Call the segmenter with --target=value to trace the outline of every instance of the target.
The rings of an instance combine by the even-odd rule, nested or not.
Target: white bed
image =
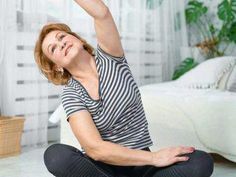
[[[140,90],[145,111],[149,124],[150,131],[154,144],[151,148],[152,150],[156,150],[162,147],[181,145],[187,145],[196,147],[196,148],[211,152],[217,153],[232,161],[236,162],[236,92],[223,91],[215,89],[198,89],[182,88],[177,86],[175,81],[163,83],[147,85],[140,87]]]

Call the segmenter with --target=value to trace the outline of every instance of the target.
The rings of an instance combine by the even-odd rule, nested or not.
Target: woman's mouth
[[[65,50],[65,57],[67,55],[73,45],[72,44],[68,45],[68,46]]]

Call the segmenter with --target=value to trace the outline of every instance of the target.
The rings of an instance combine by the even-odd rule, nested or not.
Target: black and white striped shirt
[[[143,107],[140,93],[137,85],[133,77],[125,56],[121,57],[114,57],[102,50],[98,44],[95,54],[95,61],[99,77],[99,93],[100,99],[94,101],[80,82],[72,78],[69,80],[68,84],[64,87],[62,95],[61,94],[62,103],[67,115],[67,122],[71,114],[81,110],[87,110],[89,111],[98,130],[104,140],[119,144],[134,149],[142,149],[151,146],[153,143],[150,137],[148,126]]]

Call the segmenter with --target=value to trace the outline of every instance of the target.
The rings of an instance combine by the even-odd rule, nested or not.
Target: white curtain
[[[120,4],[120,30],[121,36],[127,59],[130,64],[132,72],[138,85],[142,85],[151,83],[162,82],[162,69],[161,60],[162,52],[160,48],[160,42],[159,23],[158,25],[159,20],[158,1],[154,1],[152,4],[148,4],[148,1],[141,1],[143,0],[133,1],[135,0],[127,1],[123,0]]]
[[[48,128],[48,118],[50,113],[54,110],[58,103],[58,97],[59,88],[52,87],[39,71],[35,63],[33,53],[34,45],[40,29],[47,21],[50,17],[47,13],[47,5],[46,1],[34,0],[36,1],[26,0],[17,0],[11,1],[5,0],[1,0],[1,8],[0,6],[1,20],[0,27],[1,41],[0,51],[1,57],[0,61],[1,63],[0,68],[1,76],[0,74],[1,81],[0,85],[1,95],[1,103],[0,101],[1,114],[7,116],[22,116],[26,119],[24,124],[24,128],[21,143],[24,151],[28,148],[46,145],[48,140],[47,136]]]
[[[16,13],[11,11],[12,7],[15,7],[15,3],[14,1],[8,2],[5,0],[1,0],[3,1],[0,1],[0,49],[0,84],[1,88],[0,99],[1,100],[0,105],[0,115],[4,114],[4,107],[6,106],[3,102],[4,98],[3,96],[7,94],[5,89],[3,89],[4,81],[5,83],[7,72],[7,68],[3,67],[7,64],[5,63],[10,63],[11,61],[4,59],[11,57],[9,56],[12,50],[14,50],[14,46],[9,44],[13,44],[15,40],[14,38],[11,34],[15,33],[17,24],[16,23]],[[10,9],[8,10],[6,12],[6,9]]]
[[[119,30],[127,59],[131,65],[131,69],[139,86],[147,84],[171,80],[175,68],[185,57],[189,55],[187,40],[188,42],[184,12],[184,1],[170,0],[127,0],[113,1],[109,0],[107,3],[114,17]]]
[[[186,58],[191,56],[191,52],[189,52],[188,42],[185,17],[184,11],[185,7],[184,5],[184,1],[172,0],[163,0],[160,7],[159,14],[159,18],[160,20],[159,24],[161,39],[160,37],[161,47],[162,52],[163,50],[162,63],[162,67],[163,69],[162,74],[163,81],[167,81],[171,79],[174,72],[176,66],[180,64],[180,62]]]

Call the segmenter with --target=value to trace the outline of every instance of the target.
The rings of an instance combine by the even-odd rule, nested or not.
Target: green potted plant
[[[209,14],[208,7],[204,5],[204,3],[197,0],[190,0],[187,5],[185,11],[186,21],[189,26],[193,28],[198,32],[190,35],[196,35],[200,38],[198,43],[193,44],[190,42],[190,47],[197,47],[202,55],[203,55],[206,60],[211,58],[232,54],[228,51],[227,53],[228,46],[236,44],[236,0],[223,0],[218,4],[217,9],[216,17],[221,23],[221,25],[217,26],[209,19]],[[191,62],[186,62],[187,58],[177,67],[172,78],[174,80],[178,78],[187,71],[198,65],[192,58]]]

